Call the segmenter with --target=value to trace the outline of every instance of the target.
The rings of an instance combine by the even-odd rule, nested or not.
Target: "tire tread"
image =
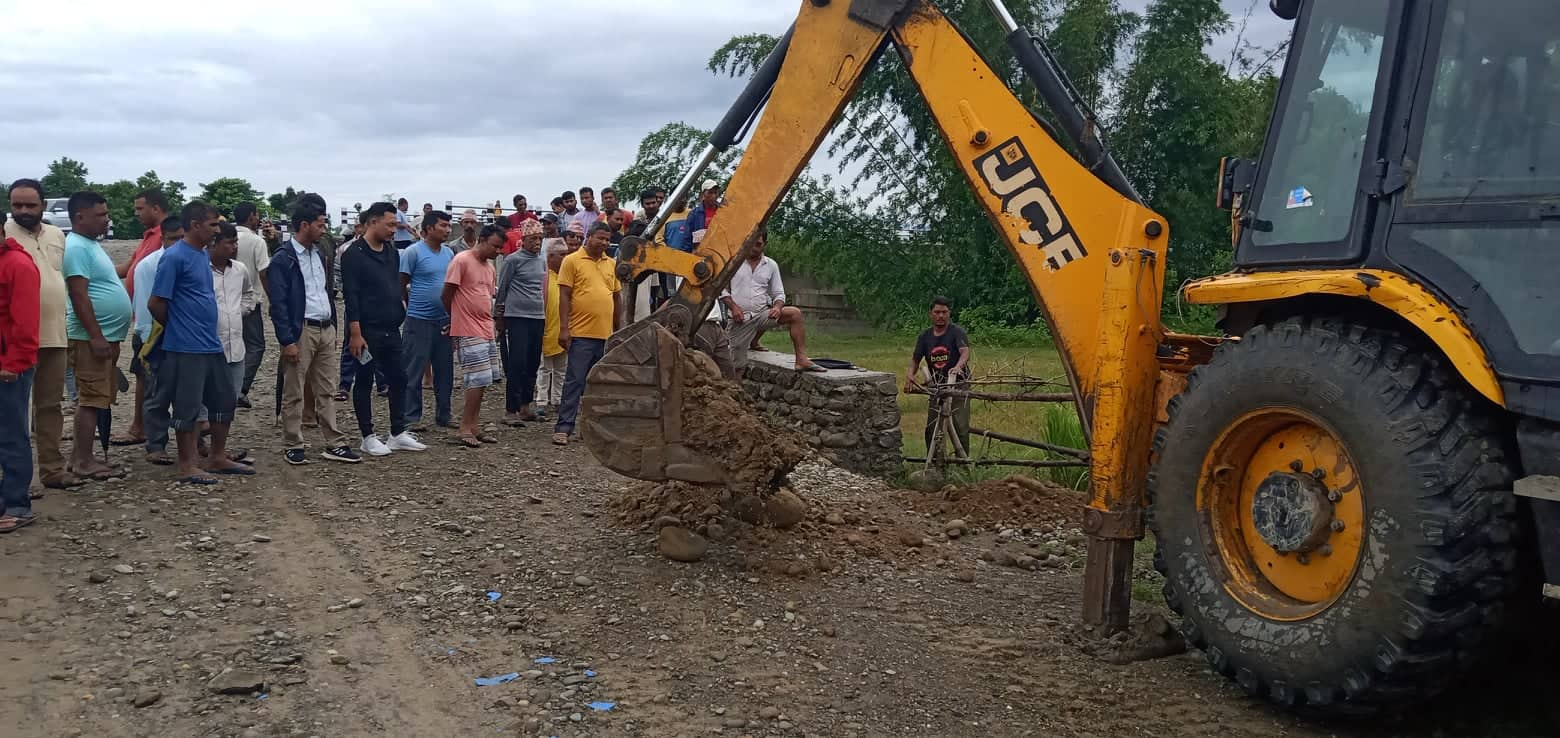
[[[1249,354],[1271,350],[1271,344],[1335,356],[1336,365],[1366,382],[1379,374],[1382,406],[1399,419],[1384,429],[1384,438],[1408,456],[1419,475],[1418,513],[1421,520],[1419,558],[1410,565],[1415,585],[1398,593],[1402,611],[1395,627],[1381,634],[1373,664],[1348,668],[1337,684],[1309,683],[1298,689],[1273,676],[1263,679],[1261,665],[1240,663],[1240,655],[1213,647],[1197,613],[1190,613],[1163,556],[1156,550],[1154,564],[1165,577],[1164,592],[1169,609],[1182,616],[1182,632],[1188,643],[1207,652],[1211,666],[1252,694],[1318,714],[1370,714],[1401,707],[1445,688],[1452,675],[1478,653],[1475,646],[1500,625],[1505,603],[1516,585],[1517,543],[1516,503],[1509,491],[1512,474],[1496,418],[1431,348],[1394,330],[1368,326],[1334,316],[1294,316],[1254,327],[1240,341],[1223,344],[1206,365],[1189,372],[1185,390],[1168,403],[1169,421],[1156,432],[1153,446],[1156,454],[1166,448],[1185,398],[1198,392],[1210,374],[1219,374]],[[1148,524],[1158,540],[1165,539],[1154,515],[1159,475],[1151,470],[1148,479]]]

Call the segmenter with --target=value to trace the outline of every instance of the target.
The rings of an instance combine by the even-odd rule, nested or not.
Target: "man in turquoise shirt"
[[[400,277],[408,312],[403,327],[403,343],[406,365],[406,385],[405,420],[414,432],[422,428],[422,379],[425,368],[431,365],[435,390],[436,424],[447,427],[451,425],[451,397],[453,385],[453,357],[449,333],[450,317],[441,300],[446,273],[455,253],[445,242],[452,230],[448,214],[436,211],[436,216],[425,218],[423,225],[424,239],[402,250],[400,258]]]
[[[72,195],[66,205],[73,232],[67,237],[62,262],[68,297],[66,331],[68,341],[67,366],[74,372],[79,396],[75,418],[72,469],[76,476],[105,479],[123,473],[94,458],[93,447],[99,412],[112,408],[117,387],[115,375],[120,346],[128,333],[133,312],[132,303],[112,261],[96,240],[108,232],[109,215],[106,201],[99,193],[84,191]]]

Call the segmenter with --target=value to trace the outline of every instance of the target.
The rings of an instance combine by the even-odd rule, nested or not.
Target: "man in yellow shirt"
[[[616,261],[606,255],[612,233],[611,226],[599,222],[591,226],[583,248],[564,258],[556,280],[559,294],[559,344],[567,354],[567,370],[558,419],[552,441],[557,445],[566,445],[575,428],[580,401],[588,373],[603,356],[607,338],[620,325],[623,312],[620,284],[615,274]]]
[[[538,413],[541,417],[547,412],[555,412],[561,402],[562,392],[566,376],[567,354],[559,343],[560,330],[559,309],[559,270],[569,250],[562,238],[548,239],[544,248],[547,270],[544,292],[545,307],[544,328],[542,344],[542,362],[538,372],[535,396],[542,409]]]

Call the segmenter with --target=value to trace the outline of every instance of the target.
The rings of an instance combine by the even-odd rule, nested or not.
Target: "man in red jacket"
[[[7,238],[0,245],[0,503],[4,504],[0,518],[0,534],[9,533],[34,522],[29,492],[33,471],[28,408],[38,356],[40,321],[40,275],[32,258],[17,240]]]

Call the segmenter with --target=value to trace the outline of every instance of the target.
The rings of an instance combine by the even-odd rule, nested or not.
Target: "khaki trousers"
[[[62,400],[64,393],[64,380],[67,363],[67,348],[43,348],[39,350],[32,395],[33,413],[33,430],[38,459],[38,477],[41,481],[65,472],[65,459],[61,449],[63,430]]]
[[[333,398],[339,378],[339,348],[337,344],[337,332],[335,326],[323,328],[305,325],[298,340],[299,356],[296,365],[281,358],[280,368],[284,372],[282,409],[284,441],[291,448],[302,448],[306,445],[302,434],[304,391],[306,385],[312,390],[315,416],[328,448],[347,445],[347,437],[338,430]]]
[[[537,375],[535,391],[535,401],[543,406],[556,407],[561,403],[562,390],[566,376],[567,364],[567,352],[562,352],[552,356],[543,356]]]

